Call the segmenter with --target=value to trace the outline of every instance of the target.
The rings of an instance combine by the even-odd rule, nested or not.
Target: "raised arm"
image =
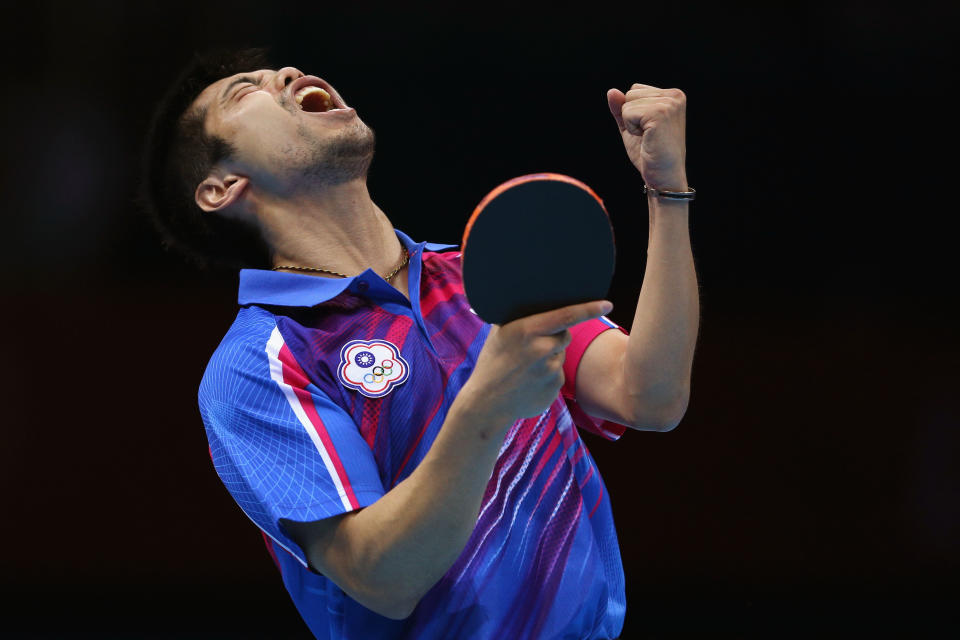
[[[646,269],[629,338],[617,331],[607,331],[599,335],[585,351],[577,375],[576,399],[589,414],[645,430],[670,430],[678,424],[685,413],[690,394],[692,364],[699,325],[699,297],[688,227],[689,203],[648,196],[649,226]],[[688,191],[685,164],[685,119],[686,95],[678,89],[664,89],[635,83],[626,94],[612,88],[608,93],[608,106],[619,128],[627,154],[649,187],[671,191]]]

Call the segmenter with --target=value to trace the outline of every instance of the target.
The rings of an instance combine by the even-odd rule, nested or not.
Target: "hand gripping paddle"
[[[481,319],[492,324],[503,324],[522,317],[578,303],[604,299],[608,292],[615,266],[615,250],[612,226],[602,201],[587,185],[571,177],[553,173],[540,173],[517,177],[496,187],[478,205],[467,223],[462,242],[462,272],[465,291],[469,304]]]

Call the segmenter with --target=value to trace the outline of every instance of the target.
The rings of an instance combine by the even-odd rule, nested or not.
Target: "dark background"
[[[690,224],[703,301],[691,405],[682,424],[670,434],[628,432],[618,443],[587,439],[611,493],[627,578],[628,608],[623,638],[662,637],[688,632],[778,635],[842,630],[933,632],[957,626],[953,611],[960,558],[958,341],[949,306],[955,300],[956,160],[951,138],[958,6],[848,2],[788,6],[663,3],[415,7],[405,4],[336,8],[320,3],[32,3],[6,15],[2,113],[3,329],[7,339],[4,392],[2,602],[1,632],[24,637],[308,638],[253,527],[225,492],[210,464],[195,393],[207,359],[235,316],[236,275],[201,275],[164,252],[133,201],[143,135],[153,104],[194,50],[216,44],[271,44],[277,60],[330,80],[378,134],[378,152],[369,182],[375,202],[413,239],[456,243],[476,202],[498,182],[527,172],[554,171],[579,177],[605,198],[619,242],[612,319],[629,327],[642,279],[647,225],[640,175],[628,161],[604,99],[605,89],[639,83],[682,88],[688,95],[688,176],[698,193]]]

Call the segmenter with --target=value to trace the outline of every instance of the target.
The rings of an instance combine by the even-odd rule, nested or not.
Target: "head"
[[[258,222],[258,208],[265,202],[312,192],[346,182],[365,179],[374,152],[374,134],[329,84],[291,67],[274,69],[261,49],[199,54],[181,74],[156,110],[146,148],[142,199],[168,246],[179,250],[200,266],[269,268],[271,248],[265,243]]]

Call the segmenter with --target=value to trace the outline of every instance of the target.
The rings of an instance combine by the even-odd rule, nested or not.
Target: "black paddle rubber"
[[[522,317],[588,301],[604,299],[608,292],[615,266],[615,250],[612,226],[602,201],[586,184],[561,174],[543,173],[518,177],[497,187],[477,206],[466,227],[462,244],[462,270],[464,287],[469,304],[481,319],[491,324],[503,324]]]

